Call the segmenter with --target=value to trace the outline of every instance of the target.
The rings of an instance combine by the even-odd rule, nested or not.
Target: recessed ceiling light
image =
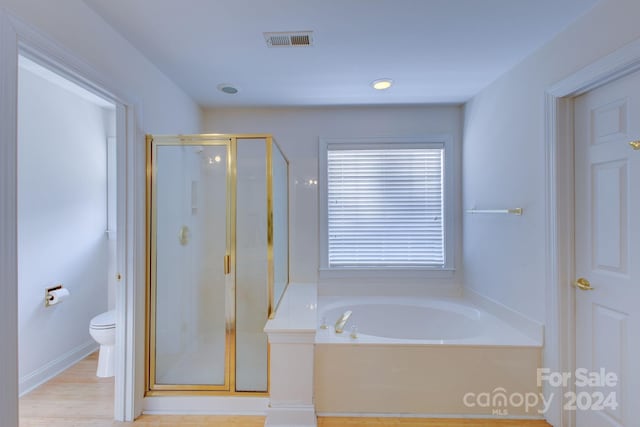
[[[391,87],[393,83],[394,82],[390,79],[386,78],[381,78],[383,79],[378,79],[372,82],[371,85],[374,89],[379,90],[385,90]]]
[[[238,89],[232,85],[226,83],[222,83],[217,86],[217,89],[227,94],[234,94],[238,93]]]

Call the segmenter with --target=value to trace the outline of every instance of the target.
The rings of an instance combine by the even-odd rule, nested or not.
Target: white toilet
[[[92,337],[96,342],[100,344],[98,365],[96,375],[99,377],[110,377],[114,376],[115,353],[114,354],[115,336],[115,310],[111,310],[95,316],[91,321],[89,330]]]

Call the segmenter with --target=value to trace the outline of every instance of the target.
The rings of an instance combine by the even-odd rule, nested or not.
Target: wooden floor
[[[104,379],[96,377],[97,354],[93,354],[60,375],[20,399],[20,427],[105,427],[122,426],[155,427],[210,427],[219,426],[242,427],[263,427],[265,417],[257,416],[166,416],[144,415],[134,422],[127,423],[112,421],[113,411],[113,379]],[[420,418],[368,418],[318,417],[318,427],[389,426],[416,427],[420,426],[433,427],[550,427],[545,421],[493,420],[426,419]]]

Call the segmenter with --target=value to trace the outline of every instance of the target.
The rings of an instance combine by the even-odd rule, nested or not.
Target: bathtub
[[[444,298],[428,299],[367,297],[354,299],[321,298],[319,310],[319,326],[315,343],[401,344],[406,345],[476,345],[499,346],[539,346],[540,343],[518,331],[503,321],[463,299]],[[342,334],[336,334],[333,329],[335,321],[347,310],[351,310],[352,314],[349,319]],[[354,325],[357,329],[356,338],[351,338],[351,330]],[[327,329],[320,328],[324,318]]]
[[[521,332],[496,316],[462,298],[337,298],[321,297],[318,302],[318,325],[316,333],[314,387],[316,409],[319,414],[391,416],[405,415],[430,417],[457,416],[541,418],[542,399],[537,382],[537,370],[541,365],[542,346],[539,341]],[[353,311],[342,333],[335,333],[334,323],[347,310]]]

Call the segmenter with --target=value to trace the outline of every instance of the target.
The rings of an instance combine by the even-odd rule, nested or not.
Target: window
[[[320,147],[321,169],[321,210],[323,217],[321,221],[321,269],[329,270],[450,269],[451,263],[447,239],[447,183],[445,178],[447,154],[446,138],[405,139],[390,140],[323,140]]]

